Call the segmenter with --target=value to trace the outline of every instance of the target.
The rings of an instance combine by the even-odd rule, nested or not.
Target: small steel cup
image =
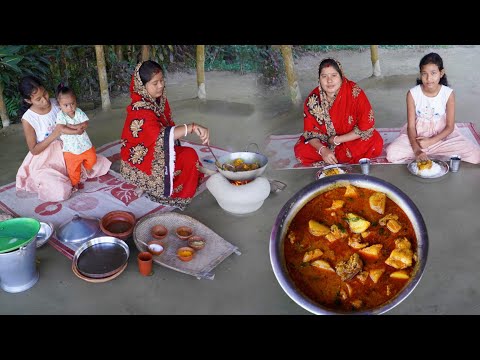
[[[369,171],[371,162],[369,158],[363,158],[359,160],[359,163],[361,167],[362,174],[367,175],[369,174]]]
[[[458,155],[452,155],[450,158],[450,171],[453,172],[458,172],[460,165],[461,161],[461,157]]]

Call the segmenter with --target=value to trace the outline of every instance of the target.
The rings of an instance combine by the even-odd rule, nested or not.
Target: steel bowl
[[[277,217],[271,232],[269,248],[271,264],[277,280],[282,288],[292,300],[305,309],[315,314],[359,314],[364,315],[385,313],[401,303],[414,290],[421,278],[426,265],[428,250],[428,235],[424,220],[419,210],[410,198],[398,188],[387,182],[372,176],[356,174],[341,174],[320,179],[309,184],[296,193],[282,208]],[[417,253],[418,259],[411,277],[402,290],[393,298],[377,307],[363,311],[351,312],[342,312],[333,310],[315,302],[298,290],[290,276],[287,269],[284,254],[284,243],[289,225],[301,208],[311,200],[322,193],[337,187],[346,185],[348,183],[360,187],[366,188],[385,193],[393,201],[405,212],[412,224],[417,238]]]
[[[242,171],[233,171],[225,170],[217,166],[218,171],[229,180],[240,181],[252,180],[260,176],[265,172],[268,162],[268,158],[264,155],[259,153],[253,152],[235,152],[223,156],[218,159],[219,163],[222,165],[226,163],[229,163],[236,159],[241,158],[244,162],[248,163],[252,163],[256,162],[260,163],[260,168],[254,170]]]
[[[39,231],[36,236],[36,247],[38,248],[44,245],[51,237],[54,231],[54,226],[52,223],[48,222],[40,222],[41,227]]]

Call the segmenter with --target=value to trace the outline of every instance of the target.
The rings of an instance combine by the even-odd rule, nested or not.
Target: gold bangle
[[[342,143],[337,143],[335,140],[335,138],[339,137],[338,136],[334,136],[333,139],[333,144],[336,146],[340,145]]]
[[[324,145],[322,145],[318,150],[318,154],[323,157],[322,153],[321,155],[321,150],[324,150],[322,149],[327,147]]]

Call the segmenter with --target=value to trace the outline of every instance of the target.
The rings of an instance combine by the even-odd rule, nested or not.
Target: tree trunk
[[[10,120],[7,112],[6,105],[4,99],[4,87],[2,82],[0,80],[0,116],[2,123],[3,128],[8,127],[10,124]]]
[[[101,95],[102,106],[102,110],[105,111],[111,110],[111,106],[109,94],[107,77],[104,52],[103,45],[95,45],[97,65]]]
[[[117,59],[118,61],[122,61],[124,60],[123,53],[123,46],[121,45],[116,45],[116,51]]]
[[[141,55],[141,59],[142,61],[146,61],[150,59],[150,45],[142,45]]]
[[[133,45],[127,45],[127,57],[130,62],[137,62],[137,60],[135,52],[135,46]]]
[[[292,102],[296,105],[301,104],[302,100],[298,85],[294,68],[294,63],[293,59],[292,46],[290,45],[281,45],[280,48],[285,65],[286,73],[291,95]]]
[[[198,94],[198,98],[203,100],[206,99],[205,76],[205,72],[204,68],[205,62],[205,45],[197,45],[196,48],[196,64],[197,78]]]
[[[381,76],[381,72],[379,60],[378,51],[378,45],[370,45],[371,54],[372,68],[373,72],[372,76],[378,77],[376,76]]]

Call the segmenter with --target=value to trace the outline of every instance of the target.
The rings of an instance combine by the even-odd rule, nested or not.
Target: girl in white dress
[[[427,160],[431,157],[459,155],[463,161],[476,164],[480,163],[480,146],[471,142],[461,134],[455,123],[455,99],[454,92],[448,85],[442,58],[436,53],[429,53],[422,58],[419,65],[420,71],[420,79],[416,79],[418,84],[407,92],[407,124],[402,128],[400,136],[391,143],[386,149],[388,161],[394,163],[404,163],[414,159],[421,161]]]
[[[27,76],[20,81],[19,90],[24,101],[24,105],[28,108],[22,116],[22,123],[26,141],[29,151],[18,171],[16,177],[16,189],[37,193],[40,200],[55,202],[68,199],[72,193],[72,185],[69,178],[64,160],[60,135],[68,133],[72,134],[84,131],[80,129],[76,130],[69,129],[64,125],[56,125],[56,115],[60,111],[56,99],[50,99],[48,93],[38,78]],[[88,177],[96,177],[106,174],[110,168],[111,162],[105,157],[98,155],[97,162]]]

